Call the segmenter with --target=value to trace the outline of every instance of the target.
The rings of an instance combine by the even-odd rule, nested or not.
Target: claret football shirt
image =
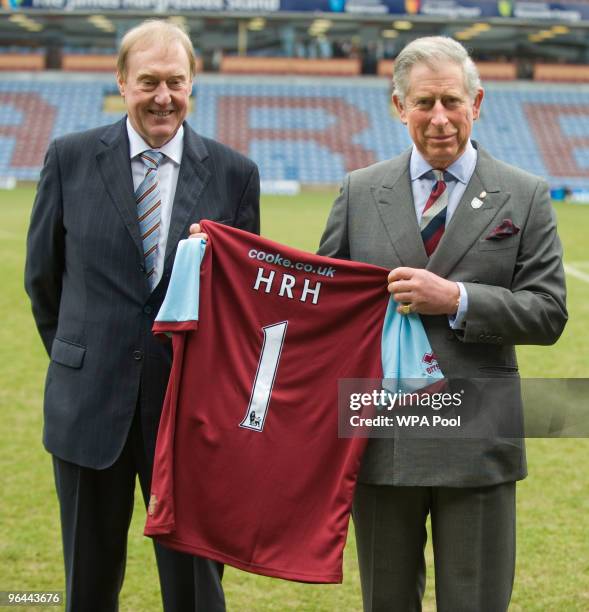
[[[338,438],[338,378],[383,378],[383,357],[389,361],[392,325],[385,325],[385,317],[397,316],[386,289],[388,271],[375,266],[312,255],[230,227],[203,220],[202,227],[209,237],[207,245],[194,238],[179,244],[168,292],[154,325],[155,333],[172,333],[174,359],[158,435],[146,534],[171,548],[226,563],[246,571],[303,582],[337,583],[342,581],[342,560],[355,482],[366,438]],[[426,338],[424,352],[432,353]]]

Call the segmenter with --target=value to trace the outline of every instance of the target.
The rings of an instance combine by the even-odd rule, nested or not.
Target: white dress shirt
[[[457,208],[469,182],[474,172],[477,160],[477,151],[469,140],[463,154],[444,171],[452,174],[453,180],[447,180],[448,200],[446,215],[446,227],[450,222],[452,217]],[[418,224],[420,223],[425,206],[435,182],[431,175],[432,166],[425,160],[414,145],[410,160],[410,175],[413,198]],[[468,305],[468,296],[463,283],[457,282],[460,292],[460,299],[457,314],[448,318],[452,329],[463,329]]]
[[[158,181],[161,198],[160,223],[158,238],[158,245],[156,253],[154,288],[161,278],[162,274],[174,198],[176,190],[183,149],[183,143],[184,129],[181,125],[173,138],[160,148],[154,149],[147,144],[131,125],[128,117],[126,123],[130,147],[130,156],[134,190],[136,190],[145,177],[146,167],[139,155],[147,150],[153,150],[161,152],[164,156],[161,161],[158,168]]]

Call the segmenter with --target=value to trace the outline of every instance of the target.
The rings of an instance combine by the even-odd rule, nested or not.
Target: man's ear
[[[405,108],[399,97],[395,93],[392,96],[392,101],[395,108],[402,122],[405,124],[407,123]]]
[[[125,81],[119,71],[116,75],[117,85],[121,96],[125,97]]]
[[[476,120],[480,117],[480,110],[481,106],[484,96],[484,90],[480,87],[475,97],[473,104],[473,119]]]

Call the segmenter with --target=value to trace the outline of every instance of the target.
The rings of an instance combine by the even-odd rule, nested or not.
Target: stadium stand
[[[515,80],[517,77],[517,65],[513,62],[503,62],[481,61],[476,63],[478,71],[483,81],[490,80]],[[378,61],[377,72],[378,76],[392,77],[393,72],[394,60],[388,59]]]
[[[117,55],[73,54],[64,54],[62,58],[62,69],[66,71],[87,71],[92,72],[96,71],[113,73],[116,68]]]
[[[60,69],[67,72],[103,72],[111,74],[116,70],[117,50],[112,48],[74,47],[65,46],[58,54],[56,63],[50,67],[54,69]],[[0,72],[43,71],[48,67],[47,48],[31,48],[12,46],[10,47],[0,47]],[[196,72],[202,72],[203,62],[201,57],[195,57]]]
[[[63,51],[61,61],[61,69],[65,71],[79,71],[100,72],[102,71],[112,73],[116,70],[116,66],[117,56],[116,49],[108,49],[103,51],[71,48],[66,47]]]
[[[396,155],[410,143],[404,125],[391,116],[388,80],[375,78],[336,78],[328,79],[305,77],[203,75],[198,77],[195,88],[196,102],[188,118],[192,126],[202,134],[225,142],[252,157],[259,165],[263,180],[297,180],[304,184],[339,183],[347,171]],[[589,188],[589,86],[508,81],[486,83],[486,99],[480,121],[475,124],[474,134],[497,157],[548,179],[553,187]],[[56,136],[112,122],[122,115],[105,103],[115,89],[112,75],[84,75],[56,73],[29,74],[5,73],[0,76],[0,176],[37,181],[48,144]]]
[[[357,58],[325,59],[315,59],[268,57],[224,56],[221,61],[220,72],[231,74],[286,74],[309,75],[338,76],[358,76],[361,72],[361,60]]]
[[[534,65],[533,73],[533,77],[536,81],[559,82],[581,82],[589,83],[589,65],[546,64],[542,63],[538,63]]]
[[[17,47],[0,47],[0,71],[40,71],[45,69],[45,49],[40,49]]]

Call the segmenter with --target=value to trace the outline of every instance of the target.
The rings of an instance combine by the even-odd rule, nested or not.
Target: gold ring
[[[410,314],[412,312],[411,309],[411,305],[409,304],[403,304],[402,306],[401,304],[400,310],[401,314],[406,315]]]

